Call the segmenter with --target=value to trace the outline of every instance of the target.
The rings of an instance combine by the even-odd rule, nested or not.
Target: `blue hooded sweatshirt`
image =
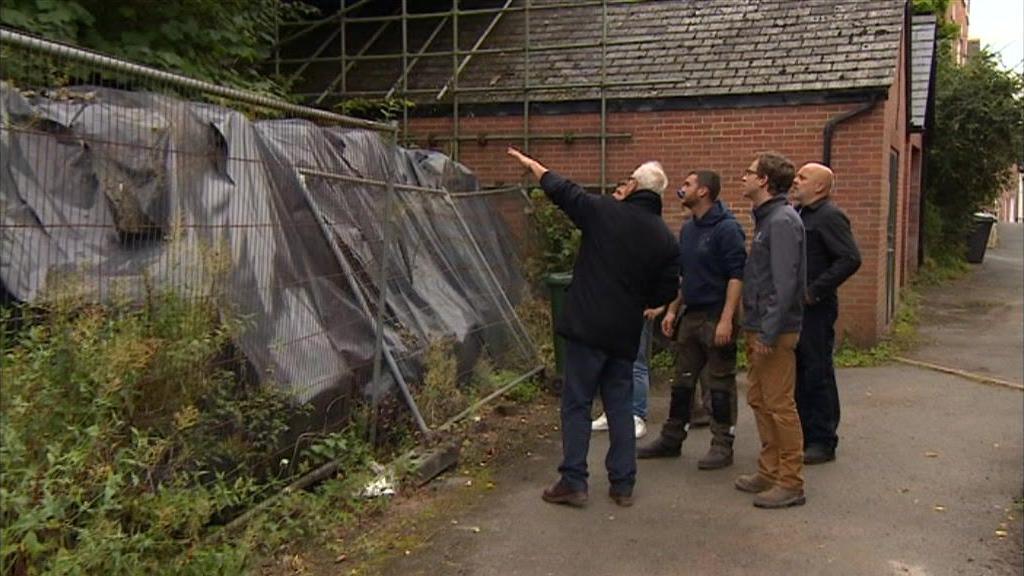
[[[681,284],[687,311],[719,310],[724,306],[729,279],[742,279],[746,260],[745,234],[740,224],[719,200],[700,218],[693,218],[683,224],[679,234]]]

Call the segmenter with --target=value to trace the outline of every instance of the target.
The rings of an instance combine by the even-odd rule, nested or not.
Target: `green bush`
[[[572,271],[575,258],[579,248],[582,234],[556,205],[552,203],[540,189],[533,189],[530,195],[532,201],[531,216],[531,224],[540,243],[539,255],[527,261],[527,275],[535,284],[548,274]]]
[[[316,12],[308,4],[278,0],[190,0],[182,2],[126,2],[112,3],[101,0],[7,0],[0,14],[0,23],[54,40],[71,43],[159,68],[182,73],[202,80],[281,95],[287,94],[286,80],[268,74],[263,64],[272,56],[278,22],[298,19]]]
[[[210,300],[190,301],[168,294],[152,297],[144,307],[87,305],[73,300],[55,302],[43,310],[33,310],[35,322],[13,333],[10,310],[3,317],[0,400],[0,467],[4,471],[0,483],[0,573],[103,574],[235,574],[246,561],[247,547],[230,545],[196,548],[207,525],[225,520],[285,484],[285,469],[270,460],[287,430],[287,422],[301,411],[273,388],[245,385],[225,359],[242,324],[221,318]]]

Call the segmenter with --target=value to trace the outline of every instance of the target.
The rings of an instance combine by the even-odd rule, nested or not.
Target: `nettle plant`
[[[226,548],[191,557],[181,554],[197,543],[205,527],[247,507],[285,480],[269,460],[286,432],[288,420],[302,410],[271,386],[257,387],[238,377],[237,366],[224,360],[242,323],[222,318],[210,300],[188,300],[170,293],[150,296],[144,305],[99,305],[66,298],[32,310],[31,321],[14,331],[10,309],[0,318],[3,385],[0,389],[0,469],[0,573],[188,573],[208,559],[214,566],[238,566],[245,553]]]

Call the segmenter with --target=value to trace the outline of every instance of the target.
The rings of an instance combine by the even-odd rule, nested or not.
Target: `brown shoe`
[[[757,494],[769,490],[774,486],[771,481],[757,473],[754,474],[742,475],[736,478],[734,485],[736,489],[744,492]]]
[[[712,470],[724,468],[733,464],[733,451],[731,447],[718,444],[712,444],[705,456],[698,460],[698,469],[703,470]]]
[[[609,496],[615,504],[621,507],[631,507],[634,503],[634,498],[631,491],[627,493],[625,492],[617,492],[613,490],[609,490]]]
[[[582,507],[586,504],[588,497],[587,492],[573,489],[561,479],[551,487],[544,490],[541,498],[546,502],[554,504],[562,504],[574,507]]]
[[[755,507],[770,509],[784,508],[794,506],[803,505],[806,501],[803,490],[790,489],[779,486],[775,486],[768,490],[760,493],[755,498],[753,502]]]

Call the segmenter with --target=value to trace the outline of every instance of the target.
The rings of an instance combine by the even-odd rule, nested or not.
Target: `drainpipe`
[[[826,123],[823,130],[823,143],[822,164],[829,167],[831,162],[833,136],[836,128],[839,124],[873,109],[881,98],[881,94],[874,94],[869,101],[854,109],[837,115],[829,119]]]

